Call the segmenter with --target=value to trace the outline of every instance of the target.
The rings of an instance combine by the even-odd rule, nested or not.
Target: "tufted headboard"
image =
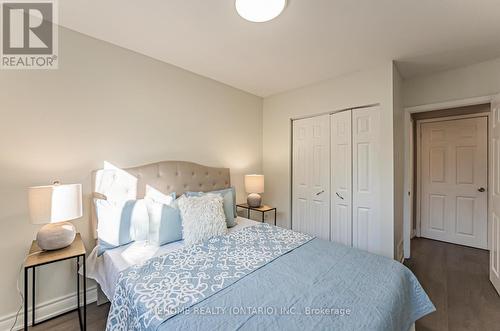
[[[91,176],[93,197],[105,199],[138,199],[143,198],[147,189],[153,189],[165,194],[176,192],[177,198],[188,191],[210,191],[228,188],[231,186],[230,179],[230,170],[227,168],[221,168],[209,167],[190,162],[180,161],[163,161],[155,163],[124,169],[117,168],[112,166],[102,169],[93,171]],[[91,217],[94,233],[94,238],[97,239],[97,220],[93,200],[92,198],[92,210]]]

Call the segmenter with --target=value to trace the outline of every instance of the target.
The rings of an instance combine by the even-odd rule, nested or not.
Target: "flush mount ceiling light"
[[[286,5],[286,0],[236,0],[235,3],[236,9],[239,15],[243,18],[249,21],[258,23],[270,21],[280,15],[284,9]]]

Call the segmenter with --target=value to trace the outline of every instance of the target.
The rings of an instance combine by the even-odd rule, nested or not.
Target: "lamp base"
[[[37,234],[37,243],[39,247],[43,250],[55,250],[63,248],[68,246],[74,241],[76,234],[76,230],[73,224],[66,222],[60,222],[62,223],[46,224],[40,229]]]
[[[256,193],[252,193],[247,196],[247,204],[250,206],[248,207],[257,208],[261,206],[262,199],[260,195]]]

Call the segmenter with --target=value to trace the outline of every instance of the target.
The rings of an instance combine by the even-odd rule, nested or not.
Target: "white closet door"
[[[366,251],[376,252],[379,245],[380,219],[380,188],[381,184],[380,179],[380,162],[379,158],[380,144],[380,112],[378,107],[369,107],[371,108],[356,109],[352,111],[352,121],[353,185],[353,246]]]
[[[293,139],[292,210],[292,228],[296,230],[314,235],[319,238],[328,240],[330,232],[330,122],[329,115],[325,115],[307,119],[293,121]]]
[[[309,142],[310,122],[307,118],[303,120],[297,120],[293,122],[293,146],[292,175],[292,228],[297,231],[302,232],[308,232],[307,224],[309,205],[309,194],[310,190],[309,175],[309,156],[310,152],[308,150]]]
[[[347,245],[352,245],[352,147],[351,120],[352,110],[336,113],[331,116],[331,194],[331,240],[337,242]]]

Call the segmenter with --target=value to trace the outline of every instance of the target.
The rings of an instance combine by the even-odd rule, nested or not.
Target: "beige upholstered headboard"
[[[165,194],[176,192],[177,198],[188,191],[203,192],[228,188],[231,186],[230,179],[230,170],[227,168],[221,168],[209,167],[190,162],[180,161],[163,161],[155,163],[124,169],[102,169],[93,171],[91,176],[93,197],[98,197],[106,199],[113,199],[113,197],[107,195],[116,195],[120,198],[137,199],[143,198],[147,189],[152,188]],[[97,220],[93,201],[92,204],[92,221],[94,232],[94,238],[97,239]],[[113,181],[114,188],[113,191],[109,190],[110,180]],[[118,190],[117,187],[117,181],[120,181]]]

